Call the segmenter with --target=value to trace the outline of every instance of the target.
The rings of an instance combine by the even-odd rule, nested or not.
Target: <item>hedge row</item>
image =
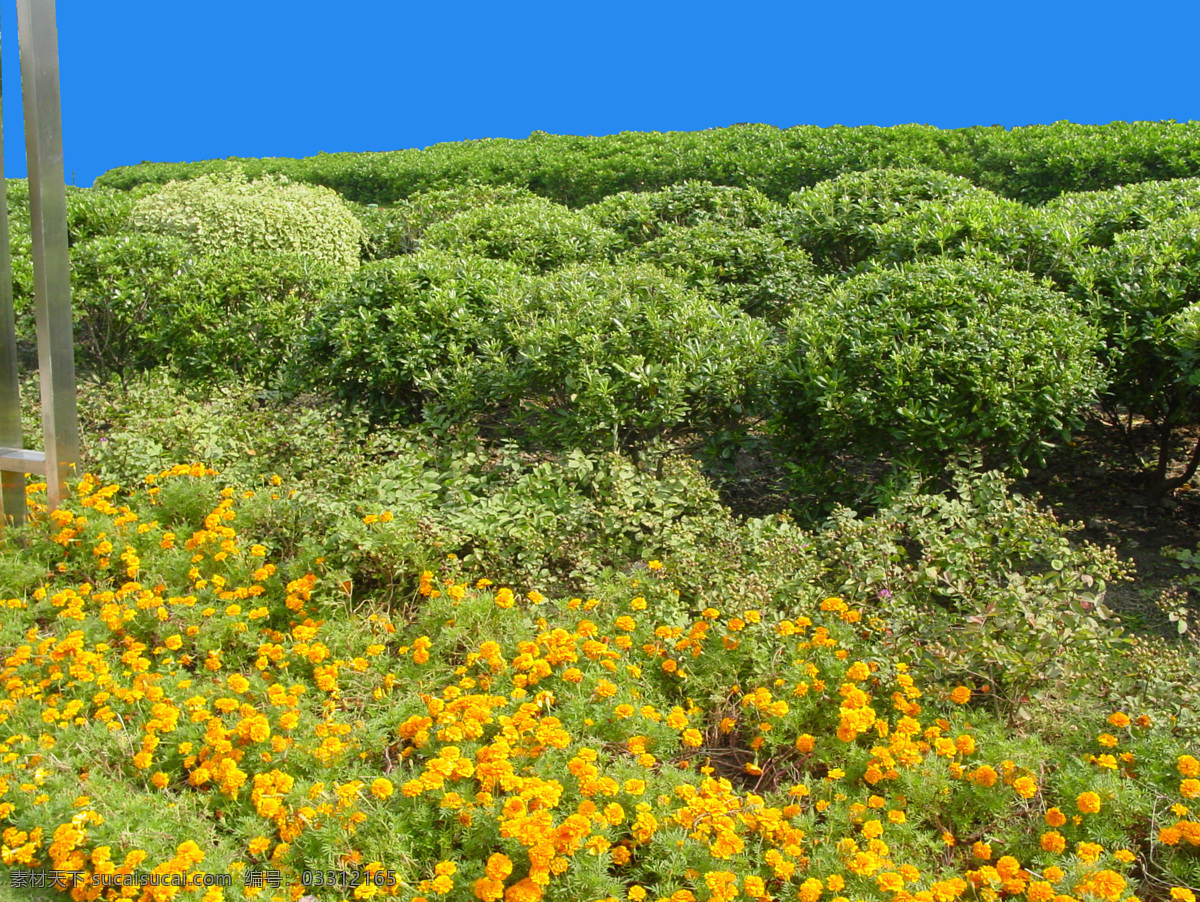
[[[1000,126],[945,129],[924,125],[842,127],[743,125],[697,132],[627,132],[601,137],[555,136],[535,131],[528,139],[488,139],[438,144],[425,148],[376,153],[338,153],[300,159],[279,158],[210,160],[191,163],[144,163],[112,169],[98,178],[95,185],[124,189],[240,168],[251,178],[272,173],[331,188],[361,204],[391,204],[424,190],[454,187],[472,179],[492,184],[520,186],[570,207],[581,207],[622,191],[649,191],[695,178],[729,186],[755,187],[780,203],[798,189],[850,172],[882,167],[934,168],[964,177],[1010,199],[1038,205],[1066,191],[1092,191],[1129,183],[1200,175],[1200,123],[1167,121],[1081,125],[1063,122],[1006,129]]]

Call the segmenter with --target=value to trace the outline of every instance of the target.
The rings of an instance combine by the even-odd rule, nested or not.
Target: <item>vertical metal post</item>
[[[17,362],[17,352],[11,278],[11,267],[6,190],[3,161],[2,88],[0,86],[0,448],[20,449],[23,444]],[[8,469],[0,469],[0,526],[5,517],[11,517],[16,526],[21,524],[26,510],[23,473]]]
[[[49,508],[58,508],[67,490],[67,481],[80,458],[69,269],[56,18],[53,0],[17,0],[22,86],[27,151],[41,397],[44,438],[44,456]]]

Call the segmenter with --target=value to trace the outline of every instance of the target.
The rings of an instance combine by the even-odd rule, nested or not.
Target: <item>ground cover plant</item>
[[[420,152],[130,167],[68,196],[84,458],[61,510],[44,509],[44,486],[29,478],[30,523],[0,533],[0,874],[79,870],[83,884],[43,893],[82,900],[363,899],[608,902],[800,899],[804,902],[1193,902],[1200,889],[1200,752],[1194,566],[1200,511],[1189,485],[1200,318],[1189,271],[1194,244],[1192,125],[1137,123],[1021,129],[725,129],[702,133],[470,142]],[[23,182],[7,182],[22,350],[32,348],[28,220]],[[1079,473],[1123,486],[1123,509],[1103,518]],[[1163,559],[1134,544],[1166,517],[1173,522]],[[36,378],[23,383],[26,434],[37,433]],[[154,872],[162,886],[116,885]]]

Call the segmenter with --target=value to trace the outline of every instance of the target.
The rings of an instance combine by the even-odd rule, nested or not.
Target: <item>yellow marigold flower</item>
[[[1027,889],[1026,894],[1027,902],[1052,902],[1056,895],[1053,885],[1047,881],[1038,881],[1030,884]]]
[[[511,874],[513,867],[512,861],[508,856],[501,853],[493,853],[489,858],[485,866],[485,872],[490,879],[498,881],[503,881]]]
[[[1183,887],[1173,887],[1170,891],[1170,895],[1172,902],[1196,902],[1196,896],[1192,891]]]
[[[1114,712],[1108,717],[1107,722],[1111,725],[1118,728],[1124,728],[1129,726],[1131,722],[1130,718],[1122,712]]]
[[[647,563],[648,569],[653,570],[659,570],[663,568],[663,564],[657,560],[652,560]]]
[[[251,855],[260,855],[266,852],[271,847],[271,841],[267,838],[261,835],[249,841],[248,850]]]
[[[968,687],[960,685],[954,688],[950,694],[951,701],[959,705],[964,705],[970,700],[972,693]]]
[[[229,676],[226,682],[227,686],[233,691],[239,693],[243,693],[247,691],[250,685],[248,680],[242,674],[234,674]]]
[[[688,728],[682,734],[682,741],[685,746],[696,748],[700,747],[704,741],[699,731],[693,728]]]
[[[1188,778],[1181,781],[1180,788],[1180,794],[1186,798],[1192,799],[1200,797],[1200,779]]]
[[[391,781],[383,777],[374,780],[371,784],[370,791],[377,798],[383,800],[388,798],[394,793],[394,787]]]
[[[1083,881],[1075,886],[1075,893],[1088,894],[1110,902],[1118,902],[1122,895],[1127,885],[1123,876],[1111,870],[1101,870],[1091,874]]]
[[[1200,760],[1190,755],[1184,754],[1177,759],[1177,769],[1182,776],[1192,778],[1200,777]]]
[[[1065,839],[1061,834],[1056,831],[1048,831],[1041,835],[1040,842],[1041,848],[1045,851],[1055,854],[1061,854],[1065,848]]]
[[[970,780],[978,785],[990,788],[997,783],[998,775],[994,768],[989,765],[983,765],[969,775]]]
[[[1101,798],[1094,792],[1089,791],[1080,794],[1076,801],[1078,810],[1082,813],[1087,814],[1091,814],[1098,813],[1101,808]]]
[[[504,889],[504,885],[502,881],[491,878],[480,878],[474,882],[472,889],[474,896],[484,902],[496,902],[503,897]]]
[[[981,841],[977,841],[972,846],[972,852],[974,856],[982,860],[990,860],[992,854],[991,845]]]
[[[887,872],[880,874],[877,878],[877,884],[880,890],[884,892],[898,892],[903,889],[903,878],[901,874],[894,872]]]
[[[1121,849],[1114,851],[1113,856],[1119,861],[1126,864],[1130,864],[1136,861],[1136,854],[1127,849]]]
[[[1023,798],[1027,799],[1031,798],[1037,794],[1038,788],[1036,780],[1029,776],[1022,776],[1015,779],[1012,784],[1016,793]]]
[[[1097,738],[1098,743],[1107,748],[1112,748],[1118,745],[1118,739],[1110,733],[1101,733]]]

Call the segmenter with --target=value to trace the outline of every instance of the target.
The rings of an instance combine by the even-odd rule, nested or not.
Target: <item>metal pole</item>
[[[18,24],[28,168],[43,428],[45,469],[49,508],[58,508],[67,490],[67,481],[80,458],[69,269],[56,19],[53,0],[17,0]]]
[[[19,450],[23,445],[18,375],[14,309],[12,295],[10,250],[6,190],[3,161],[2,88],[0,86],[0,447]],[[24,518],[26,510],[23,473],[3,468],[0,472],[0,523],[10,517],[15,525],[20,525]]]

